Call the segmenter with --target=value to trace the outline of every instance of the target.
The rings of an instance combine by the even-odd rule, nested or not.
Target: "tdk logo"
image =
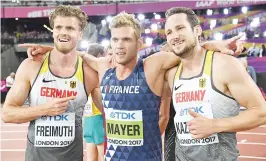
[[[58,115],[56,116],[47,116],[48,118],[48,120],[53,121],[51,120],[56,121],[68,121],[68,115]]]
[[[135,119],[135,115],[134,117],[135,113],[131,113],[121,112],[111,112],[110,115],[111,118],[122,119],[126,120],[127,119]]]
[[[197,113],[201,114],[205,114],[204,113],[202,110],[203,106],[198,106],[200,107],[192,107],[184,109],[181,109],[179,117],[180,116],[188,115],[188,109],[190,109]]]

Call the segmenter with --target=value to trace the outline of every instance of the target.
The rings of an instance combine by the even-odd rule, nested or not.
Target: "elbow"
[[[262,124],[260,125],[262,125],[266,124],[266,104],[264,109],[263,107],[263,110],[261,111],[259,119],[262,120]]]
[[[255,123],[256,127],[266,124],[266,103],[262,108],[258,108],[255,113],[255,110],[254,112],[255,120],[253,120],[257,123]]]
[[[4,105],[3,110],[2,108],[1,118],[4,123],[15,123],[14,120],[14,118],[13,120],[9,109],[7,109],[9,108]]]
[[[5,123],[11,123],[11,121],[10,117],[9,117],[7,112],[4,110],[3,109],[1,116],[2,121]]]

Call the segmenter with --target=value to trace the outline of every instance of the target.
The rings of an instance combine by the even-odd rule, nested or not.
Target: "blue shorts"
[[[103,116],[101,115],[96,115],[94,116],[88,117],[84,117],[83,132],[83,136],[86,142],[89,143],[93,143],[97,145],[98,145],[104,142],[105,141],[104,137],[105,135],[103,123]]]

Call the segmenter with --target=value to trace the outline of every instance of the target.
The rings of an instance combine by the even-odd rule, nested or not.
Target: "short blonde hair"
[[[81,31],[83,31],[85,27],[86,27],[88,22],[88,18],[85,12],[80,9],[76,7],[73,7],[69,5],[65,6],[66,5],[58,5],[53,12],[51,12],[49,19],[50,26],[53,28],[54,26],[54,20],[57,16],[68,17],[75,17],[80,21],[79,24]]]
[[[141,36],[141,27],[139,22],[135,17],[133,14],[129,14],[124,11],[120,13],[114,17],[113,18],[113,19],[109,26],[110,29],[114,28],[127,27],[131,27],[135,30],[135,34],[138,40]]]

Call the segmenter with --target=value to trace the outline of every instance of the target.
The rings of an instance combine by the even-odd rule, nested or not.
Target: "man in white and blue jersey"
[[[165,32],[167,37],[167,41],[171,48],[173,53],[182,59],[178,67],[173,68],[166,73],[166,77],[172,90],[172,95],[173,103],[176,113],[174,120],[177,135],[176,140],[176,152],[175,150],[176,161],[237,161],[239,154],[236,145],[237,143],[236,132],[246,130],[257,127],[266,123],[266,107],[265,102],[259,89],[243,67],[236,58],[226,55],[214,53],[205,49],[200,46],[198,38],[202,32],[198,19],[194,12],[188,8],[177,8],[169,9],[166,13],[166,19]],[[240,105],[246,107],[248,110],[239,113]]]
[[[78,8],[69,6],[58,6],[51,14],[49,18],[51,27],[53,28],[53,35],[55,48],[47,54],[43,61],[34,61],[28,58],[22,62],[18,69],[14,85],[8,94],[2,112],[2,121],[10,123],[23,123],[30,122],[28,129],[26,154],[25,155],[25,161],[83,161],[83,154],[82,117],[83,111],[89,95],[98,85],[97,73],[84,63],[76,51],[77,42],[81,39],[82,31],[87,23],[87,15]],[[29,107],[22,107],[23,104],[29,95]],[[98,107],[101,107],[101,101],[94,100]]]

